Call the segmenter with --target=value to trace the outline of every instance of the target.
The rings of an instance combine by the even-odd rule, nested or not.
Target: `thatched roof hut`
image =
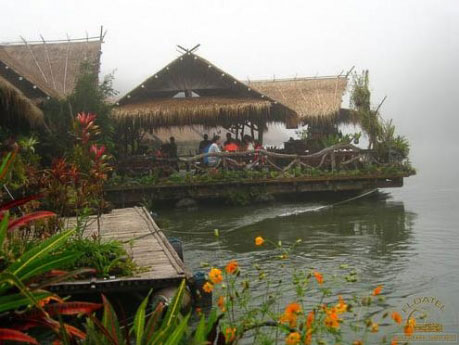
[[[277,122],[283,122],[291,125],[296,123],[297,117],[293,110],[260,92],[251,88],[196,54],[188,51],[173,61],[120,99],[113,111],[114,118],[124,125],[151,129],[162,127],[201,125],[212,127],[217,126],[229,127],[235,124],[242,124],[250,122],[264,127],[266,123]]]
[[[304,124],[313,124],[334,122],[343,120],[348,114],[341,106],[343,94],[346,90],[348,80],[346,76],[337,76],[333,77],[303,78],[271,80],[248,81],[247,85],[251,87],[294,110]]]
[[[53,41],[37,43],[9,44],[0,45],[0,76],[16,87],[27,97],[38,102],[47,98],[63,99],[73,91],[83,63],[86,63],[97,72],[99,71],[102,39],[85,39],[83,40],[71,40],[57,43]]]
[[[42,111],[28,98],[18,89],[6,80],[0,76],[0,126],[15,129],[27,127],[33,127],[44,126],[44,117]]]

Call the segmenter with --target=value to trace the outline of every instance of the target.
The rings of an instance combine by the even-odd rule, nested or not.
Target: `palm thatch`
[[[119,121],[127,122],[146,129],[158,127],[197,125],[212,126],[227,126],[237,123],[245,123],[249,121],[257,124],[271,122],[295,123],[297,118],[293,110],[244,84],[206,60],[192,53],[186,53],[174,60],[160,71],[149,78],[119,100],[113,112],[114,118]]]
[[[34,99],[49,97],[60,99],[64,98],[72,92],[80,72],[81,65],[86,62],[97,72],[99,71],[100,58],[101,52],[101,39],[96,40],[72,41],[61,43],[44,42],[37,44],[18,44],[0,45],[0,75],[23,92],[28,97]]]
[[[29,98],[25,97],[23,93],[6,80],[0,76],[0,125],[3,127],[7,127],[13,129],[28,127],[35,127],[44,126],[44,118],[43,113]]]
[[[282,80],[271,80],[249,81],[247,85],[261,92],[294,110],[304,124],[315,124],[319,123],[340,121],[342,97],[346,89],[348,80],[343,76],[337,76],[335,77],[309,78],[281,79]]]
[[[230,126],[231,124],[244,122],[251,118],[258,120],[261,118],[269,122],[282,122],[282,117],[275,113],[270,113],[271,102],[266,100],[242,99],[234,99],[218,97],[210,97],[200,98],[182,98],[147,101],[129,104],[114,109],[112,113],[114,119],[125,124],[129,124],[146,129],[152,129],[160,127],[185,126],[197,125],[212,126]]]

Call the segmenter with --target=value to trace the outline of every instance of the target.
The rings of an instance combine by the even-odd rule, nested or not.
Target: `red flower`
[[[92,154],[93,152],[95,156],[95,160],[99,160],[106,150],[106,147],[103,145],[102,144],[99,148],[97,145],[98,144],[93,144],[92,146],[91,144],[90,151]]]

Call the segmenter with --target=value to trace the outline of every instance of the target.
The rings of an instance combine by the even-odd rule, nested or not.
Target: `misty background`
[[[399,134],[407,136],[411,144],[411,155],[414,166],[418,169],[418,176],[407,179],[408,186],[433,185],[441,187],[455,180],[459,171],[457,160],[459,153],[458,135],[459,77],[459,0],[369,0],[313,1],[297,0],[283,1],[255,0],[249,1],[233,0],[155,1],[147,0],[123,1],[118,0],[106,1],[1,0],[0,5],[0,42],[19,41],[21,36],[28,40],[40,40],[40,34],[48,40],[90,36],[99,36],[101,24],[107,32],[103,46],[101,76],[115,71],[114,87],[123,95],[180,54],[176,50],[177,43],[188,48],[201,44],[197,53],[237,78],[243,80],[335,75],[347,71],[353,66],[359,71],[369,69],[374,106],[387,96],[381,112],[385,119],[393,118]],[[342,107],[349,106],[347,96]]]

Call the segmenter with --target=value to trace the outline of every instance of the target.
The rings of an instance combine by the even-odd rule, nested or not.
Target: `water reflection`
[[[224,261],[235,257],[243,261],[267,260],[270,256],[269,251],[256,248],[253,243],[254,237],[259,235],[277,242],[292,243],[298,239],[304,240],[297,248],[290,264],[304,266],[325,266],[324,268],[333,269],[342,263],[356,265],[368,276],[378,280],[388,280],[404,267],[405,257],[416,255],[412,250],[414,238],[412,230],[417,217],[415,213],[406,211],[403,202],[392,201],[388,195],[378,192],[360,199],[330,207],[331,203],[279,204],[262,207],[258,206],[223,208],[209,208],[192,211],[169,211],[160,215],[167,235],[180,238],[184,242],[185,256],[191,268],[197,268],[202,261],[213,261],[217,258]],[[214,228],[220,229],[220,237],[218,242],[213,233]]]

